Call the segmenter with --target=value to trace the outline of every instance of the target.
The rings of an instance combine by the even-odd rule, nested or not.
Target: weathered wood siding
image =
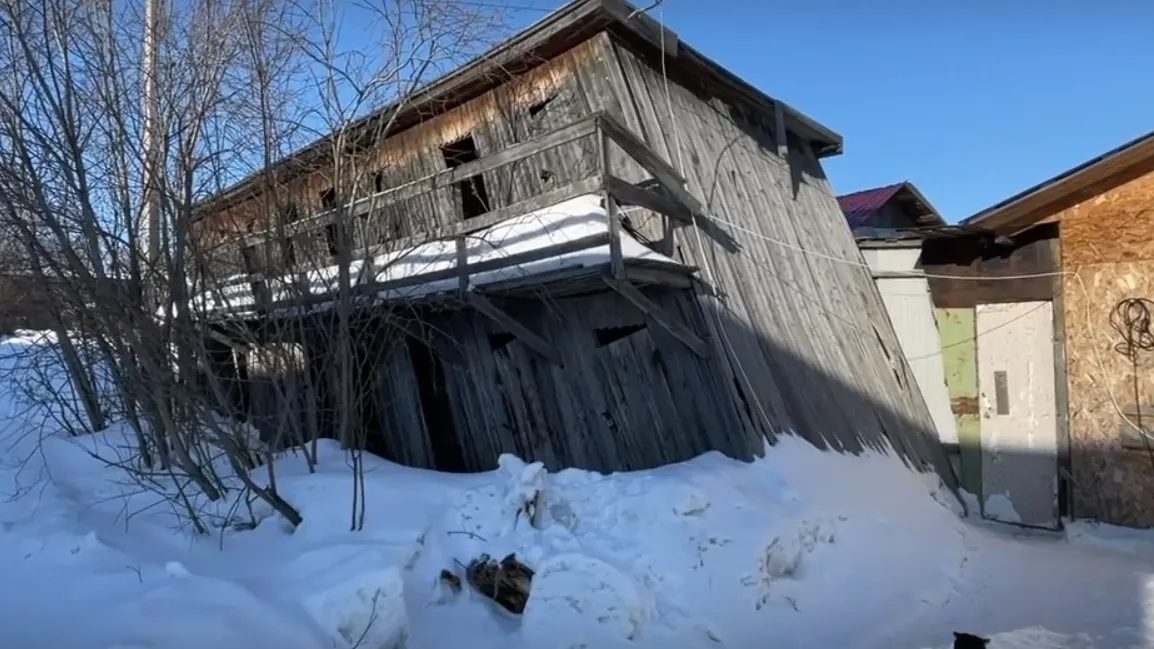
[[[410,182],[449,168],[441,148],[471,135],[481,157],[553,131],[593,112],[601,101],[596,96],[599,77],[604,77],[604,37],[600,35],[484,95],[383,140],[379,148],[349,163],[342,170],[347,179],[342,185],[356,184],[358,196]],[[198,236],[204,248],[217,252],[210,257],[215,276],[226,276],[240,271],[239,252],[223,244],[238,233],[275,227],[278,209],[291,202],[302,217],[322,211],[321,194],[333,186],[335,169],[328,166],[289,181],[277,193],[282,205],[266,205],[260,195],[204,219],[198,226]],[[490,209],[498,209],[594,174],[600,163],[593,138],[587,138],[536,154],[482,175]],[[463,217],[459,190],[449,189],[421,195],[386,207],[373,217],[369,232],[353,232],[355,246],[377,243],[383,238],[401,238],[460,221]],[[297,258],[321,259],[325,241],[316,235],[308,241],[295,241]],[[283,257],[283,251],[275,244],[262,252],[261,264]],[[646,231],[650,239],[660,239],[660,228],[652,224]]]
[[[929,239],[923,245],[921,267],[927,273],[935,306],[943,308],[973,307],[978,304],[1053,300],[1056,286],[1050,275],[1058,270],[1059,262],[1054,244],[1058,236],[1057,224],[1047,224],[1035,227],[1017,236],[1011,246],[995,246],[989,236],[975,235]],[[1013,280],[999,279],[1006,277],[1017,277]]]
[[[1074,502],[1074,514],[1080,517],[1096,517],[1111,523],[1142,526],[1154,526],[1154,458],[1143,448],[1123,448],[1123,438],[1138,438],[1119,411],[1143,404],[1147,415],[1154,398],[1154,351],[1138,352],[1137,395],[1133,363],[1116,349],[1123,336],[1110,325],[1110,313],[1125,298],[1154,299],[1154,173],[1133,180],[1054,215],[1061,223],[1061,254],[1063,267],[1069,274],[1063,278],[1063,287]],[[1151,428],[1151,422],[1143,420],[1143,427]]]
[[[704,268],[703,276],[721,291],[721,301],[701,300],[720,315],[712,337],[724,362],[727,382],[752,386],[750,424],[770,435],[793,431],[818,445],[848,451],[883,447],[887,439],[914,466],[926,467],[931,461],[948,481],[953,477],[940,448],[929,413],[917,392],[876,289],[818,160],[808,145],[789,137],[788,161],[778,156],[772,116],[702,85],[699,79],[662,75],[660,61],[647,60],[619,42],[608,41],[610,69],[595,81],[603,87],[588,92],[607,99],[604,105],[686,176],[690,191],[702,199],[713,216],[736,226],[727,228],[744,248],[735,255],[689,228],[678,232],[678,253],[685,262]]]
[[[716,363],[701,359],[659,327],[647,325],[643,315],[614,292],[552,301],[516,301],[504,305],[508,313],[547,337],[564,364],[552,364],[498,326],[468,311],[419,314],[427,328],[458,344],[463,356],[456,364],[426,357],[420,344],[376,322],[366,323],[354,336],[360,357],[371,359],[366,376],[360,377],[358,393],[369,394],[374,403],[358,403],[354,426],[369,435],[369,448],[388,458],[408,465],[464,471],[491,470],[501,452],[545,462],[551,470],[572,466],[605,471],[645,468],[688,459],[711,449],[748,460],[761,452],[764,442],[745,425],[744,405],[732,398],[733,388]],[[275,387],[260,379],[251,419],[269,435],[283,434],[294,417],[300,427],[308,409],[299,401],[304,375],[329,372],[328,385],[337,382],[330,359],[318,354],[312,361],[325,367],[303,368],[283,376]],[[698,333],[707,331],[694,295],[684,290],[650,289],[645,294]],[[334,413],[338,406],[334,392],[320,389],[319,413]]]

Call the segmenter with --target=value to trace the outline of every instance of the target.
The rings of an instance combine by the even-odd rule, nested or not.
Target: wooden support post
[[[738,252],[742,249],[736,240],[707,217],[696,218],[684,205],[647,189],[634,185],[618,177],[610,176],[607,181],[609,192],[621,203],[638,206],[663,215],[680,223],[686,225],[697,225],[708,237],[716,242],[729,252]]]
[[[265,311],[270,307],[271,295],[267,282],[263,277],[263,271],[258,267],[256,246],[247,246],[242,249],[242,262],[245,273],[251,277],[250,287],[253,297],[254,307],[257,312]]]
[[[687,211],[688,223],[695,224],[730,252],[740,252],[740,245],[706,216],[705,206],[686,188],[685,181],[676,170],[654,152],[639,138],[609,114],[602,114],[600,118],[600,126],[604,132],[634,160],[650,173]],[[668,214],[677,218],[678,214]]]
[[[465,235],[462,234],[455,237],[456,251],[456,265],[458,276],[458,292],[463,299],[469,288],[469,277],[467,245]]]
[[[624,279],[624,266],[621,242],[621,226],[617,212],[615,199],[610,190],[609,182],[612,177],[610,157],[611,140],[605,132],[599,128],[597,132],[598,146],[600,157],[601,195],[608,223],[610,258],[610,268],[612,276],[617,279]]]
[[[619,146],[632,158],[648,171],[673,194],[675,198],[683,204],[694,214],[705,214],[704,207],[685,187],[685,181],[675,169],[654,152],[636,135],[614,118],[607,114],[602,114],[600,118],[601,127],[610,137]]]
[[[775,100],[774,107],[775,140],[778,156],[784,161],[788,162],[789,156],[788,139],[785,118],[784,105],[780,102]]]
[[[604,277],[608,285],[669,333],[687,346],[697,355],[702,358],[707,358],[709,354],[709,348],[706,342],[691,331],[677,322],[659,306],[644,296],[639,289],[629,282],[619,280],[609,277]]]
[[[562,364],[555,352],[552,345],[499,308],[483,296],[475,292],[469,292],[466,298],[468,303],[484,315],[505,328],[511,333],[539,354],[557,365]]]

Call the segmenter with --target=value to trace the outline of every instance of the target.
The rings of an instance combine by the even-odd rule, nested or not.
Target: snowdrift
[[[333,443],[322,443],[315,474],[295,452],[284,453],[274,465],[281,494],[303,514],[304,522],[293,531],[268,508],[239,502],[204,503],[216,525],[212,535],[194,536],[158,489],[172,489],[161,475],[147,491],[115,466],[132,456],[128,430],[117,426],[96,436],[71,438],[9,391],[1,406],[4,418],[0,442],[0,490],[10,497],[0,504],[0,565],[7,587],[0,590],[0,645],[28,648],[135,649],[234,648],[238,649],[508,647],[569,649],[579,647],[864,647],[890,636],[907,621],[948,601],[965,558],[965,533],[955,502],[930,476],[909,472],[898,459],[882,454],[846,456],[821,451],[787,435],[760,460],[743,464],[715,453],[653,471],[605,475],[569,469],[555,474],[506,454],[488,474],[444,475],[366,457],[364,529],[352,532],[354,483],[347,454]],[[457,593],[439,578],[445,569],[462,575],[464,565],[483,553],[499,558],[512,553],[536,571],[523,616],[512,616],[466,585]],[[11,348],[2,363],[9,381],[21,372]],[[26,339],[9,342],[9,347],[47,344]],[[267,481],[267,469],[258,469],[257,482]]]

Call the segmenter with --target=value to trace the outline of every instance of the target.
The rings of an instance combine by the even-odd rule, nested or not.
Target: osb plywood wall
[[[1140,526],[1154,526],[1154,452],[1148,452],[1123,413],[1144,405],[1144,414],[1154,406],[1154,350],[1137,352],[1137,368],[1119,345],[1125,337],[1111,325],[1111,313],[1121,301],[1135,297],[1154,300],[1154,173],[1137,179],[1059,213],[1063,269],[1068,273],[1063,279],[1069,399],[1069,425],[1075,516],[1096,517],[1111,523]],[[1154,416],[1143,425],[1154,430]]]

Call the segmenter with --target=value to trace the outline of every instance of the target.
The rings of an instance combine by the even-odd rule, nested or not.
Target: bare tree
[[[335,437],[352,451],[354,466],[359,468],[361,441],[353,439],[354,377],[367,360],[354,353],[351,334],[359,298],[353,295],[348,231],[361,223],[343,208],[353,197],[382,189],[374,146],[393,131],[396,117],[423,84],[487,46],[504,31],[505,11],[461,0],[376,0],[339,3],[328,0],[200,0],[162,4],[152,21],[155,66],[144,66],[145,7],[107,0],[0,0],[0,231],[11,232],[18,258],[39,281],[53,307],[59,349],[87,416],[81,435],[105,428],[110,415],[122,417],[135,433],[138,456],[124,468],[152,486],[158,474],[169,477],[170,496],[202,533],[210,528],[196,502],[256,496],[295,525],[302,517],[278,492],[271,462],[279,448],[313,443],[307,461],[316,462],[316,438]],[[336,253],[317,256],[315,267],[337,268],[338,290],[324,335],[332,367],[321,369],[339,376],[334,420],[313,417],[306,431],[287,421],[261,444],[239,415],[230,387],[213,369],[213,334],[206,322],[206,299],[227,302],[231,240],[247,231],[281,231],[292,222],[290,206],[307,211],[298,177],[319,174],[331,179],[331,197],[310,208],[335,211]],[[223,231],[208,231],[200,218],[204,199],[255,173],[256,206]],[[239,354],[270,354],[269,340],[292,341],[302,337],[298,321],[260,338],[242,329],[226,342]],[[137,243],[148,197],[155,198],[162,225],[160,259],[151,259]],[[312,139],[321,154],[293,167],[274,164]],[[269,482],[259,485],[249,472],[258,461],[268,464]],[[146,121],[152,127],[154,155],[147,155],[140,136]],[[363,485],[353,509],[353,527],[364,523]],[[118,407],[105,405],[103,375],[108,376]],[[265,363],[301,362],[290,352]],[[147,110],[141,99],[151,87],[156,97]]]

